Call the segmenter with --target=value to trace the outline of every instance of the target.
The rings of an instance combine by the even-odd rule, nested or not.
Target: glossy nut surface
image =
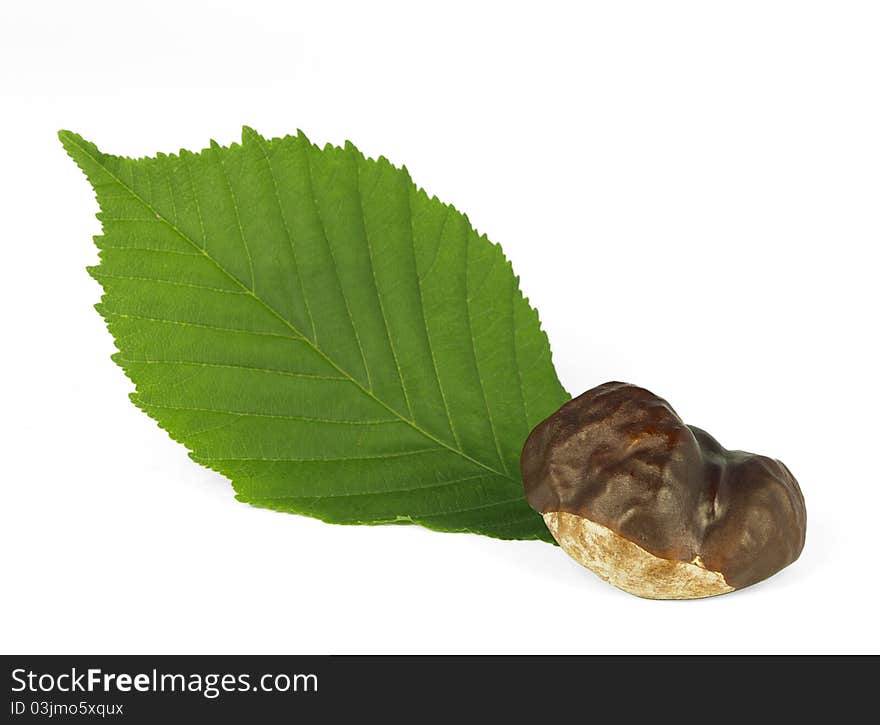
[[[703,430],[685,425],[667,402],[642,388],[617,382],[603,384],[568,402],[533,430],[523,449],[521,463],[526,496],[531,506],[544,515],[546,523],[564,550],[606,580],[633,594],[658,599],[703,597],[743,588],[769,577],[798,558],[805,541],[806,509],[799,485],[784,463],[761,455],[727,450]]]

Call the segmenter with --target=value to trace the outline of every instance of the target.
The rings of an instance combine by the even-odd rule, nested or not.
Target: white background
[[[0,646],[4,652],[878,652],[878,478],[878,242],[880,231],[880,6],[871,2],[456,3],[78,2],[26,1],[0,5],[0,195],[3,221],[2,496],[0,503]],[[810,516],[802,559],[769,581],[728,597],[684,603],[640,601],[607,585],[547,544],[435,533],[415,527],[341,527],[237,504],[227,481],[199,467],[125,396],[131,386],[109,358],[113,344],[93,306],[100,290],[83,269],[97,259],[90,237],[100,231],[92,191],[54,137],[59,128],[75,129],[111,152],[134,156],[236,141],[245,122],[269,136],[304,129],[315,142],[353,140],[364,152],[407,164],[416,182],[467,212],[478,228],[503,245],[549,333],[560,378],[573,394],[613,378],[638,383],[669,399],[686,420],[709,430],[725,444],[782,458],[801,481]]]

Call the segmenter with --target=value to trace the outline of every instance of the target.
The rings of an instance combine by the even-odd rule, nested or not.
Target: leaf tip
[[[58,131],[58,138],[62,145],[68,155],[87,176],[90,176],[91,167],[95,163],[101,164],[104,156],[100,151],[95,144],[87,140],[77,133],[64,129]]]
[[[84,139],[78,134],[69,130],[62,129],[57,132],[58,138],[62,145],[69,154],[72,155],[77,146],[83,143]]]

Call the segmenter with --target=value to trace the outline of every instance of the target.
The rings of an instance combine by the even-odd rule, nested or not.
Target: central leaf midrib
[[[366,388],[353,376],[339,365],[288,320],[256,293],[235,276],[163,214],[106,166],[78,141],[72,140],[83,153],[90,158],[137,201],[142,204],[184,241],[190,245],[209,261],[222,273],[260,304],[272,315],[293,332],[335,369],[349,380],[364,394],[387,410],[416,431],[436,444],[454,453],[489,472],[518,484],[520,482],[508,474],[492,467],[441,440],[423,428],[415,421],[406,417],[378,397],[370,390]]]

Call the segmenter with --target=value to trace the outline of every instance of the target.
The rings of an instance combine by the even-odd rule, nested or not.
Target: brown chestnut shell
[[[597,387],[569,401],[532,431],[523,448],[521,466],[527,501],[551,523],[548,513],[569,514],[588,520],[590,533],[598,525],[660,560],[689,564],[722,576],[725,586],[716,591],[693,594],[698,597],[743,588],[769,577],[797,559],[805,542],[806,510],[800,487],[786,466],[779,461],[752,453],[726,450],[705,431],[685,424],[666,401],[641,387],[613,381]],[[686,590],[672,588],[646,583],[645,588],[622,586],[633,593],[656,598],[689,598]],[[584,561],[583,540],[577,543],[578,559],[595,570],[594,541]],[[555,536],[563,519],[568,523],[568,536],[573,536],[570,517],[555,517],[550,527]],[[631,558],[623,557],[614,566],[636,566]],[[606,573],[600,575],[621,586]]]

